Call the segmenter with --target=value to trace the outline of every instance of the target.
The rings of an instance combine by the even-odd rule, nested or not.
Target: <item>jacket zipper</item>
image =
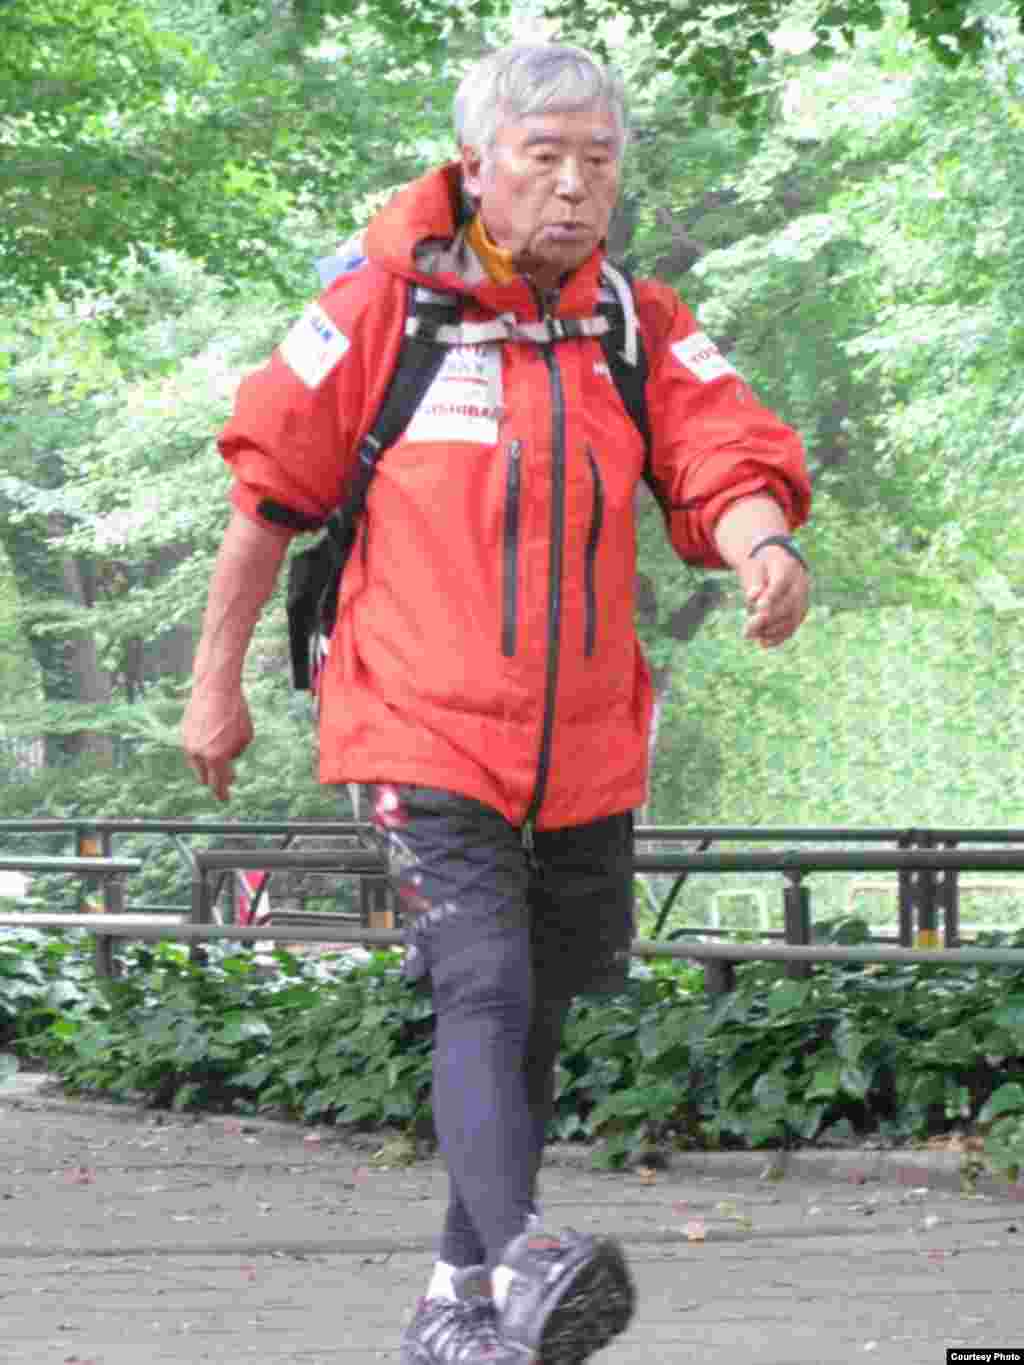
[[[521,441],[515,440],[509,446],[506,491],[506,502],[503,552],[502,654],[508,657],[514,656],[516,649],[517,617],[517,593],[521,468]]]
[[[523,842],[535,871],[538,867],[533,851],[533,835],[536,817],[544,798],[550,766],[559,662],[565,507],[565,396],[553,345],[546,345],[540,349],[548,370],[552,402],[552,493],[550,543],[547,654],[544,712],[535,789],[523,823]]]
[[[596,592],[596,556],[603,522],[604,498],[600,470],[591,448],[587,447],[587,455],[593,482],[593,507],[591,523],[586,547],[584,569],[585,605],[585,625],[584,656],[589,659],[593,654],[596,641],[597,615]]]

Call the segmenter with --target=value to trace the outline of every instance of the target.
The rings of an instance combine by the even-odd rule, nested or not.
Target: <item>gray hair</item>
[[[605,104],[617,124],[620,137],[618,152],[624,151],[628,130],[628,115],[622,81],[615,72],[600,65],[593,56],[581,48],[559,44],[511,44],[487,55],[466,72],[454,99],[454,125],[459,146],[472,146],[484,153],[490,152],[502,123],[535,114],[574,112]]]

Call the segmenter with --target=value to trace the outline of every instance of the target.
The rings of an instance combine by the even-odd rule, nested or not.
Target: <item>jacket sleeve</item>
[[[638,309],[648,351],[650,368],[647,397],[652,440],[651,462],[654,486],[675,551],[686,561],[714,568],[726,567],[713,541],[713,527],[730,504],[753,494],[768,494],[779,503],[792,530],[805,522],[809,511],[811,492],[803,446],[798,434],[758,401],[748,385],[700,329],[693,315],[668,287],[646,280],[638,289]]]
[[[233,505],[256,522],[285,533],[318,528],[343,499],[355,466],[359,439],[372,423],[381,373],[389,374],[387,353],[401,333],[402,299],[395,300],[389,281],[373,290],[368,275],[377,273],[368,266],[336,282],[305,310],[263,366],[242,379],[233,412],[218,440],[219,450],[235,475],[230,497]],[[390,314],[382,295],[393,304]]]

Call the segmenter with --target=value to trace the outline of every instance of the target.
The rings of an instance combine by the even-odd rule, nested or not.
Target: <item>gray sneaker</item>
[[[502,1255],[502,1265],[513,1272],[504,1304],[497,1317],[503,1342],[533,1354],[545,1365],[578,1365],[627,1327],[635,1308],[635,1292],[621,1247],[612,1239],[583,1236],[568,1228],[556,1237],[533,1228],[513,1240]]]
[[[399,1365],[537,1365],[536,1353],[521,1346],[504,1342],[499,1331],[496,1311],[490,1296],[490,1283],[485,1268],[474,1267],[456,1271],[454,1277],[456,1301],[434,1298],[420,1300],[415,1315],[403,1335]]]

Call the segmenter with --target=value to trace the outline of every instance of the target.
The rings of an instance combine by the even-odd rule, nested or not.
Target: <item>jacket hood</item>
[[[468,293],[487,311],[535,316],[538,309],[537,295],[524,277],[502,285],[492,282],[464,238],[464,230],[470,221],[463,192],[461,163],[454,161],[432,171],[401,189],[370,222],[363,238],[363,249],[368,260],[395,276],[433,288]],[[598,250],[564,282],[556,313],[561,316],[587,316],[595,306],[602,252]]]

